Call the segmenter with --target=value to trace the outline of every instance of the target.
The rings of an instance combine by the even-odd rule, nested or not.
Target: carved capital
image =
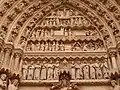
[[[114,58],[117,54],[117,49],[114,47],[112,47],[108,49],[109,56],[112,57],[114,56]]]
[[[117,51],[120,55],[120,41],[117,45]]]
[[[6,43],[4,49],[9,52],[13,49],[14,49],[14,47],[12,43]]]
[[[16,58],[18,57],[18,58],[22,56],[23,54],[23,50],[19,48],[16,48],[14,51]]]

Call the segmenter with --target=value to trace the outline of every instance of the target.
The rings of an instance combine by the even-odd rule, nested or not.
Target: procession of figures
[[[89,23],[86,18],[81,15],[78,11],[74,11],[74,10],[63,7],[64,8],[59,9],[55,11],[51,11],[53,12],[45,19],[47,20],[43,20],[45,21],[40,24],[42,25],[46,25],[44,26],[50,25],[48,26],[53,26],[58,25],[56,26],[67,25],[82,26],[89,26],[90,25],[90,21]]]
[[[71,79],[74,80],[81,80],[86,79],[84,80],[91,79],[109,79],[108,66],[107,62],[105,61],[101,61],[97,60],[93,62],[93,60],[88,61],[86,60],[82,61],[72,61],[68,62],[70,65],[70,71],[69,71],[71,74]],[[60,71],[60,67],[59,67],[61,63],[61,62],[57,60],[56,62],[51,61],[53,60],[47,61],[36,61],[36,62],[32,60],[31,62],[27,61],[24,61],[24,63],[22,69],[22,76],[23,74],[22,79],[25,80],[58,80],[59,78]]]
[[[91,41],[85,42],[87,41],[80,41],[82,42],[78,41],[70,42],[56,41],[40,41],[42,42],[38,41],[32,41],[28,42],[27,46],[26,47],[26,51],[94,51],[105,50],[104,47],[103,42],[99,40],[97,41]]]

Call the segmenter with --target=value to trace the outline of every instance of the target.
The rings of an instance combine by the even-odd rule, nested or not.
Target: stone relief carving
[[[111,85],[114,87],[110,90],[119,90],[120,88],[120,87],[115,80],[111,80]]]
[[[80,41],[68,41],[70,42],[63,41],[59,40],[61,41],[54,41],[56,40],[52,41],[47,40],[49,41],[42,41],[44,40],[40,41],[35,41],[37,40],[31,41],[31,39],[29,43],[28,41],[26,48],[26,51],[100,51],[98,50],[104,51],[105,49],[102,41],[98,39],[99,40],[91,41],[93,40],[87,41],[88,40]],[[25,45],[25,43],[24,41],[21,45],[21,46],[24,45]]]
[[[0,90],[2,90],[6,88],[7,84],[6,79],[7,79],[7,75],[5,74],[1,74],[0,77]]]
[[[18,85],[19,83],[17,79],[13,79],[15,80],[10,81],[12,80],[9,80],[8,90],[17,90],[18,89]]]
[[[73,80],[81,80],[86,79],[84,80],[93,79],[109,79],[109,75],[108,71],[109,69],[107,64],[105,67],[105,64],[106,62],[95,60],[97,61],[93,61],[92,59],[89,61],[86,60],[82,61],[65,61],[61,62],[57,60],[58,61],[53,62],[53,60],[43,61],[44,60],[33,61],[33,60],[29,62],[30,61],[24,61],[24,63],[22,71],[23,76],[22,76],[23,78],[21,79],[26,80],[58,80],[58,77],[60,73],[61,72],[63,67],[64,67],[64,70],[69,71],[70,71],[72,81]],[[68,68],[63,66],[61,67],[62,64],[66,63],[66,62],[71,65],[69,66],[70,70],[68,70]],[[27,62],[27,66],[26,64]]]

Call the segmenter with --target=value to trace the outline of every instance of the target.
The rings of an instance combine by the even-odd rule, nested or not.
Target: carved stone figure
[[[76,79],[75,74],[76,73],[75,69],[75,65],[74,61],[72,61],[71,66],[71,76],[74,81]]]
[[[40,37],[44,37],[44,29],[41,29],[41,33]]]
[[[32,41],[31,43],[31,47],[32,51],[35,51],[35,45]]]
[[[45,44],[46,43],[42,42],[41,47],[41,51],[44,51],[45,49]]]
[[[101,65],[99,61],[97,59],[95,64],[96,74],[96,78],[98,79],[102,79],[102,71],[100,65]]]
[[[35,63],[32,61],[31,61],[29,66],[28,67],[28,75],[27,79],[29,80],[33,80],[34,76],[34,68],[35,68],[33,64]]]
[[[86,60],[85,59],[83,69],[84,79],[90,79],[89,74],[89,69],[90,69],[89,65],[88,65]]]
[[[35,65],[34,78],[35,80],[39,80],[40,78],[40,70],[41,68],[40,61],[37,61],[37,64]]]
[[[49,46],[48,42],[46,42],[45,47],[45,51],[48,51],[49,50]]]
[[[115,80],[112,80],[111,83],[113,87],[113,89],[111,90],[120,90],[120,87]]]
[[[76,72],[76,79],[78,79],[79,81],[80,77],[80,61],[78,61],[75,66]]]
[[[56,51],[59,51],[59,42],[56,42]]]
[[[24,63],[22,69],[22,79],[25,80],[27,79],[28,72],[28,68],[27,61],[24,61]]]
[[[48,80],[52,80],[53,78],[53,73],[54,75],[53,70],[54,69],[52,59],[49,64],[48,62],[47,69],[48,67],[47,71],[48,70],[47,74],[47,78]]]
[[[65,51],[65,46],[63,42],[61,42],[60,46],[60,50],[63,51]]]
[[[103,73],[103,78],[105,79],[109,79],[108,67],[107,62],[105,62],[103,61],[101,65],[101,66]]]
[[[46,61],[43,61],[43,63],[41,67],[41,77],[40,75],[41,80],[46,80],[47,76],[47,70]]]
[[[36,47],[35,45],[35,50],[38,51],[40,51],[40,42],[37,42]]]
[[[36,33],[36,39],[38,40],[40,36],[40,30],[37,30]]]
[[[58,74],[59,76],[59,61],[56,61],[56,64],[54,66],[54,80],[58,80],[59,78]]]
[[[96,77],[95,71],[95,67],[93,62],[94,61],[90,60],[90,77],[91,79],[95,79]]]
[[[0,77],[0,90],[6,89],[5,88],[7,85],[6,81],[7,75],[5,74],[1,74]]]
[[[56,42],[54,40],[52,46],[52,51],[56,51]]]
[[[17,90],[18,88],[18,84],[19,84],[17,79],[13,79],[15,80],[12,82],[9,80],[8,90]]]

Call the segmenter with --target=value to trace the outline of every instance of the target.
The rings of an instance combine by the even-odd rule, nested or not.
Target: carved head
[[[37,65],[41,64],[40,63],[40,61],[37,61]]]
[[[111,83],[113,87],[117,85],[117,82],[114,80],[112,80]]]
[[[5,74],[1,74],[0,77],[1,75],[1,80],[4,81],[7,77],[7,75]]]

